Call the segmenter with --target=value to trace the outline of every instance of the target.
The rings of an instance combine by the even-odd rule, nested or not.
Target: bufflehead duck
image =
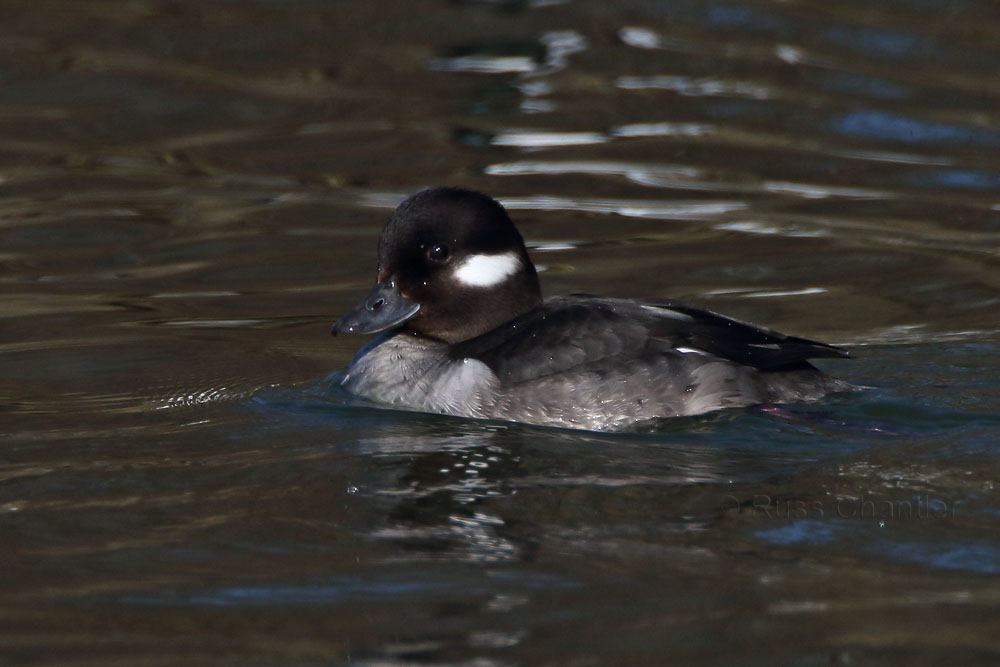
[[[442,187],[422,191],[400,204],[384,227],[378,242],[377,283],[363,300],[334,324],[331,333],[383,333],[361,349],[339,383],[351,393],[394,407],[468,417],[595,430],[617,428],[656,418],[697,414],[722,408],[777,402],[811,401],[852,386],[820,371],[806,361],[818,357],[848,358],[846,351],[827,344],[786,335],[670,300],[632,300],[579,295],[558,296],[543,300],[536,271],[515,226],[500,203],[475,191]]]

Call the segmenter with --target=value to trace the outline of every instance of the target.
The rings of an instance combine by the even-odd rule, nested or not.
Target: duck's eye
[[[427,251],[427,255],[429,259],[435,262],[443,262],[447,260],[450,254],[450,248],[445,244],[439,244],[434,246]]]

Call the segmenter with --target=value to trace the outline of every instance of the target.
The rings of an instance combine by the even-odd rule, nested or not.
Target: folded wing
[[[515,384],[554,374],[580,370],[600,371],[635,359],[664,355],[700,353],[764,371],[775,371],[806,366],[808,359],[820,357],[848,358],[849,354],[838,347],[784,334],[671,300],[653,300],[639,301],[572,295],[549,299],[540,307],[485,335],[454,346],[451,351],[453,358],[475,358],[487,364],[504,384]]]

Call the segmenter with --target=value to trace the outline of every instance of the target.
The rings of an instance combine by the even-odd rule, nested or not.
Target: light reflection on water
[[[4,626],[0,662],[73,665],[195,662],[521,664],[694,662],[720,664],[905,662],[919,645],[928,664],[994,664],[997,599],[998,356],[998,53],[999,15],[992,3],[898,0],[878,6],[678,0],[668,3],[506,2],[344,3],[79,3],[0,8],[0,284],[0,427],[5,443],[0,471]],[[440,183],[475,187],[501,198],[544,266],[544,290],[678,298],[793,333],[849,344],[856,359],[825,367],[867,390],[807,406],[766,407],[667,421],[628,433],[581,433],[385,410],[339,393],[320,378],[346,365],[363,341],[328,337],[329,326],[371,283],[377,233],[389,210],[418,188]]]

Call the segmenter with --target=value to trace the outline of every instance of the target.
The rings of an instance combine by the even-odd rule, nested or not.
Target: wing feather
[[[763,371],[771,371],[804,366],[809,358],[824,357],[848,358],[848,352],[834,346],[784,334],[671,300],[652,300],[638,301],[571,295],[551,298],[534,310],[480,337],[452,346],[450,354],[456,358],[473,358],[487,364],[504,384],[510,385],[577,370],[600,370],[652,355],[687,354],[699,352]]]

